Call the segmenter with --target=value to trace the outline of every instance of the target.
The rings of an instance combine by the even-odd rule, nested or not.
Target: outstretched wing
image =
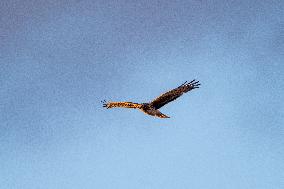
[[[102,101],[103,105],[103,107],[108,108],[106,109],[111,108],[117,107],[126,108],[141,108],[142,105],[137,103],[129,102],[110,102]]]
[[[157,98],[152,101],[151,104],[154,108],[158,109],[165,105],[166,104],[176,99],[182,95],[182,94],[187,92],[193,89],[198,88],[199,88],[199,81],[196,81],[194,80],[188,83],[187,82],[187,81],[178,87],[163,94]]]

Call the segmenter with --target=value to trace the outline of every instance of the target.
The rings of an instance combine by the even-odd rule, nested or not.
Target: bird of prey
[[[148,103],[143,103],[123,102],[106,102],[106,100],[100,102],[102,102],[104,107],[108,109],[109,108],[119,107],[124,108],[131,108],[138,109],[149,115],[154,116],[161,118],[168,118],[170,117],[166,115],[161,113],[158,109],[170,102],[173,101],[182,95],[182,94],[199,87],[199,81],[193,80],[192,81],[188,83],[187,81],[185,82],[181,85],[176,88],[169,91],[161,95],[152,101]]]

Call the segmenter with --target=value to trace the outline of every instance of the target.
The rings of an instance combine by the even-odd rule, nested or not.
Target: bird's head
[[[141,103],[142,105],[142,109],[148,109],[149,107],[149,103]]]

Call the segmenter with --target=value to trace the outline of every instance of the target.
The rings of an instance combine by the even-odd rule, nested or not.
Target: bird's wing
[[[141,108],[142,105],[137,103],[129,102],[110,102],[102,101],[103,105],[103,107],[108,108],[106,109],[111,108],[117,107],[126,108]]]
[[[151,105],[157,109],[161,108],[161,107],[170,102],[176,99],[182,95],[182,94],[187,92],[193,89],[198,88],[199,88],[199,81],[196,81],[194,80],[188,83],[186,82],[181,85],[180,86],[165,93],[155,99],[151,102]]]

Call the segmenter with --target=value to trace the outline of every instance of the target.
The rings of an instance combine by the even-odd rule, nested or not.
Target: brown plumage
[[[151,102],[147,103],[143,103],[139,104],[140,103],[126,102],[110,102],[102,101],[103,103],[103,107],[110,108],[118,107],[139,109],[145,113],[152,116],[156,116],[160,118],[169,118],[168,116],[161,113],[158,109],[170,102],[173,101],[185,93],[196,88],[199,88],[199,81],[192,80],[191,82],[187,83],[187,81],[178,87],[167,92],[158,97]]]

